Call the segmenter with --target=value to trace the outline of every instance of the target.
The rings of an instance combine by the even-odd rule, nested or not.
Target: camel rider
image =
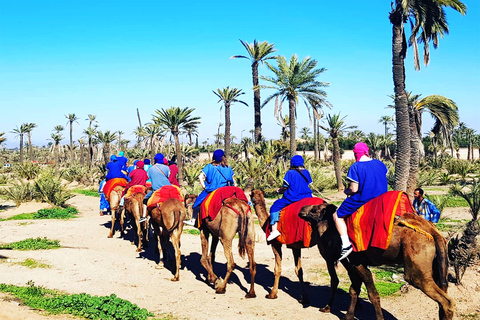
[[[144,200],[144,215],[138,222],[142,222],[146,220],[146,216],[148,199],[152,196],[153,192],[159,189],[163,186],[167,185],[171,185],[168,179],[170,174],[170,170],[168,166],[163,164],[164,162],[164,155],[160,153],[157,153],[154,158],[154,162],[155,164],[150,167],[147,172],[148,177],[151,179],[152,186],[152,190],[146,196]]]
[[[111,155],[110,159],[111,161],[107,164],[106,168],[108,172],[105,178],[106,180],[107,181],[114,178],[123,178],[128,180],[128,178],[122,171],[122,164],[117,161],[117,157],[115,155]]]
[[[148,179],[148,177],[147,173],[144,169],[144,165],[143,161],[138,161],[137,159],[136,164],[136,169],[133,170],[129,175],[130,180],[125,189],[122,197],[120,201],[120,206],[124,206],[124,198],[129,188],[135,185],[140,185],[145,186]]]
[[[120,151],[117,157],[117,161],[122,165],[122,170],[126,172],[128,169],[127,165],[128,161],[128,159],[124,156],[124,152],[122,151]]]
[[[267,239],[267,241],[271,241],[281,235],[277,228],[277,223],[279,220],[281,210],[287,206],[295,202],[308,197],[312,197],[312,192],[308,185],[313,182],[309,171],[304,168],[304,161],[303,157],[299,155],[296,155],[291,158],[290,168],[285,175],[282,187],[276,191],[283,193],[283,197],[276,200],[270,209],[270,224],[272,229],[270,234]]]
[[[193,215],[192,219],[184,221],[185,224],[193,226],[200,210],[200,206],[204,200],[210,193],[219,188],[226,186],[231,186],[235,185],[234,178],[233,180],[234,173],[231,167],[229,166],[223,150],[219,149],[213,153],[213,160],[211,163],[204,167],[199,177],[199,181],[204,190],[199,195],[193,205]]]
[[[372,199],[388,191],[388,185],[386,175],[388,170],[383,162],[369,157],[369,148],[365,143],[360,142],[355,145],[353,152],[355,156],[356,162],[350,167],[347,175],[347,179],[350,183],[348,188],[343,191],[348,196],[340,206],[334,216],[336,227],[340,235],[342,242],[342,249],[339,261],[345,258],[352,252],[353,248],[347,233],[347,227],[344,218],[352,214],[363,205]]]

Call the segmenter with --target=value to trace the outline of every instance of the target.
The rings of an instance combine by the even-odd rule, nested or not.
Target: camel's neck
[[[263,230],[265,231],[267,226],[266,224],[267,220],[269,217],[269,215],[266,208],[265,200],[263,198],[262,201],[258,201],[261,203],[255,203],[254,208],[259,221],[259,223]]]

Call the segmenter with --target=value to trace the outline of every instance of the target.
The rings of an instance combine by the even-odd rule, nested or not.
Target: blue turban
[[[291,162],[291,167],[295,167],[304,166],[304,161],[303,157],[299,155],[296,155],[292,157]]]
[[[111,155],[110,157],[110,161],[116,161],[117,159],[116,155]]]
[[[150,159],[146,158],[144,161],[145,166],[146,165],[150,165],[151,162]]]
[[[218,150],[214,151],[213,156],[213,160],[216,162],[221,162],[222,160],[223,155],[224,157],[224,151],[220,149],[216,149]]]
[[[157,153],[154,158],[156,164],[157,163],[163,164],[164,159],[164,155],[161,153]]]
[[[119,154],[120,157],[123,157],[124,156],[124,152],[122,151],[120,151]]]

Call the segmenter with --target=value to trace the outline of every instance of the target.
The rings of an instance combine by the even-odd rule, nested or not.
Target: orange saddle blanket
[[[126,187],[127,183],[127,180],[123,178],[114,178],[109,180],[105,183],[105,184],[103,188],[103,193],[105,194],[105,198],[109,201],[109,197],[113,189],[117,186],[121,186]]]
[[[146,192],[146,187],[141,185],[134,185],[128,189],[125,195],[125,198],[130,198],[133,194],[137,193],[141,193],[145,194]]]
[[[281,210],[279,220],[277,227],[281,234],[277,239],[280,243],[288,245],[297,242],[303,242],[304,247],[310,247],[312,228],[310,223],[299,217],[300,210],[305,206],[310,205],[318,205],[324,203],[323,199],[315,197],[305,198],[289,205]],[[266,236],[268,237],[270,233],[270,229],[267,229]]]
[[[200,210],[198,222],[198,228],[202,223],[203,219],[208,217],[212,220],[214,220],[221,208],[224,200],[233,197],[248,202],[248,200],[244,193],[242,189],[234,186],[226,186],[215,190],[208,195],[205,199],[200,206]]]
[[[382,249],[386,249],[390,243],[394,220],[394,216],[402,216],[406,213],[416,213],[406,193],[399,191],[389,191],[371,200],[365,204],[350,216],[345,219],[347,226],[349,238],[353,245],[354,251],[364,251],[370,247],[374,247]]]
[[[170,198],[175,198],[183,202],[184,198],[179,187],[174,185],[168,185],[162,187],[154,192],[150,198],[148,199],[147,206],[149,208],[156,207],[154,206],[160,205],[165,201]]]

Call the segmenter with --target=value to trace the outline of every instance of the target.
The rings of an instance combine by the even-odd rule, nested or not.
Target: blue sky
[[[34,145],[46,145],[55,124],[66,125],[65,114],[74,113],[81,119],[74,129],[74,139],[80,138],[87,125],[87,114],[96,114],[101,130],[121,130],[129,134],[137,127],[136,108],[140,110],[143,123],[150,122],[154,110],[173,106],[196,108],[195,115],[202,117],[199,141],[213,141],[219,122],[225,122],[213,90],[227,86],[240,88],[247,93],[241,97],[251,106],[232,105],[232,134],[238,138],[248,135],[253,126],[253,98],[250,61],[242,59],[228,59],[233,55],[247,54],[238,39],[251,42],[255,39],[274,43],[278,54],[290,58],[295,52],[301,60],[308,55],[318,61],[318,66],[327,69],[318,80],[331,83],[326,92],[334,108],[325,112],[346,115],[346,125],[354,125],[366,132],[383,133],[383,126],[377,122],[382,115],[393,115],[393,109],[384,109],[392,100],[387,96],[393,93],[391,65],[391,44],[392,32],[388,17],[391,1],[375,1],[368,6],[361,2],[303,1],[295,3],[284,1],[203,2],[123,1],[14,1],[0,0],[0,132],[6,132],[7,146],[17,146],[19,141],[9,132],[26,121],[38,123],[32,134]],[[431,49],[431,64],[415,72],[410,48],[406,61],[406,90],[422,95],[439,94],[454,100],[459,108],[461,121],[480,132],[479,110],[480,92],[480,5],[476,0],[464,1],[468,8],[467,16],[463,16],[452,10],[447,10],[450,32],[440,43],[438,50]],[[262,109],[263,134],[268,138],[279,138],[280,130],[273,115],[274,106],[272,102]],[[310,125],[305,107],[302,103],[298,108],[298,129]],[[433,123],[425,113],[423,130],[426,134]],[[264,75],[271,75],[265,65],[258,71]],[[263,90],[262,99],[272,93],[267,90]],[[69,134],[65,131],[65,143]]]

